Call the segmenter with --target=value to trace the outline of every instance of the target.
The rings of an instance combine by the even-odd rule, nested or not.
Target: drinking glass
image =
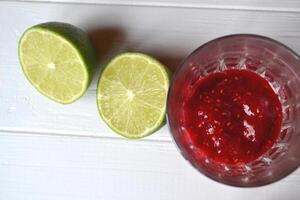
[[[167,119],[171,133],[182,155],[197,169],[205,175],[219,182],[230,185],[242,187],[250,187],[263,185],[271,183],[283,178],[298,168],[300,164],[300,57],[292,50],[286,46],[272,39],[262,36],[246,34],[239,34],[222,37],[211,41],[201,46],[188,56],[174,74],[168,96],[167,113]],[[277,94],[281,103],[283,114],[282,127],[278,138],[272,147],[265,153],[255,160],[245,164],[233,165],[221,163],[213,160],[198,152],[186,133],[187,131],[183,123],[183,111],[182,106],[185,95],[191,90],[196,82],[202,77],[208,76],[212,73],[226,70],[228,69],[240,69],[249,70],[258,74],[267,80]]]

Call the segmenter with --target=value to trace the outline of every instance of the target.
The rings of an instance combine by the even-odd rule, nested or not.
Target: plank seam
[[[31,135],[48,136],[61,137],[65,137],[84,138],[90,138],[101,139],[118,140],[122,140],[126,141],[128,139],[124,138],[115,136],[99,135],[100,136],[92,135],[83,135],[71,134],[54,132],[46,131],[25,130],[20,130],[14,129],[16,130],[10,129],[5,129],[1,128],[0,131],[0,135],[2,134],[6,134]],[[153,142],[166,143],[170,143],[172,142],[170,138],[164,138],[166,139],[160,138],[144,138],[146,139],[136,140],[134,141]]]
[[[300,13],[300,8],[282,8],[270,7],[268,8],[264,7],[258,8],[260,7],[250,6],[233,6],[217,5],[201,4],[203,5],[190,3],[189,4],[171,3],[161,2],[163,3],[155,2],[154,3],[140,2],[141,3],[136,2],[134,3],[129,1],[121,2],[111,2],[103,0],[101,1],[94,0],[82,1],[74,0],[71,2],[62,1],[58,0],[4,0],[4,2],[20,2],[41,3],[48,3],[69,4],[84,4],[101,5],[122,6],[126,6],[147,7],[157,7],[178,8],[203,9],[222,10],[234,10],[249,11],[270,12],[281,12],[296,13]]]

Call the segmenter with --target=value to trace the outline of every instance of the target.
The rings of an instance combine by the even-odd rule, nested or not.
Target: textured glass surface
[[[171,132],[177,144],[183,155],[193,166],[206,175],[222,183],[238,186],[257,186],[267,184],[280,179],[292,172],[299,166],[300,162],[300,74],[300,63],[299,56],[291,50],[278,42],[268,38],[252,35],[233,35],[220,38],[207,43],[199,48],[190,55],[175,73],[169,94],[168,103],[168,121]],[[217,163],[211,160],[207,156],[204,163],[198,163],[188,152],[188,148],[193,150],[194,145],[187,145],[188,141],[183,142],[179,137],[181,134],[185,134],[185,129],[182,125],[182,109],[178,109],[182,104],[183,98],[186,92],[183,88],[192,88],[194,83],[200,78],[215,72],[222,71],[229,69],[245,69],[253,71],[267,80],[278,95],[283,108],[283,119],[281,132],[277,140],[270,150],[257,159],[249,163],[237,166],[226,165],[222,163]]]

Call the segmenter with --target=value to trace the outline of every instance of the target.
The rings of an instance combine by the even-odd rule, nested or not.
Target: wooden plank
[[[250,200],[254,199],[261,200],[269,199],[276,200],[286,199],[293,200],[299,199],[299,190],[300,174],[299,170],[281,181],[264,187],[244,189],[227,186],[217,183],[203,176],[190,166],[179,154],[172,143],[167,142],[139,141],[129,141],[121,139],[90,138],[54,136],[40,136],[28,134],[22,134],[0,133],[0,199],[11,200],[54,200],[83,200],[129,199],[133,200],[148,199],[176,200],[185,199],[221,199],[225,200],[238,199]]]
[[[94,80],[87,93],[78,101],[70,105],[60,105],[49,100],[37,92],[28,82],[25,78],[18,62],[17,50],[19,38],[25,29],[35,24],[47,21],[63,21],[72,23],[94,34],[94,44],[99,44],[102,57],[102,65],[117,52],[129,50],[138,51],[151,54],[173,69],[180,63],[182,59],[198,46],[214,38],[224,35],[235,33],[254,33],[269,36],[279,40],[293,48],[296,52],[300,52],[300,13],[250,11],[201,9],[137,6],[139,7],[80,4],[38,3],[22,2],[0,2],[0,57],[0,87],[0,131],[31,132],[50,134],[117,137],[104,123],[98,115],[95,100],[96,82],[98,78],[98,72],[95,76]],[[166,127],[147,139],[171,141]]]
[[[19,1],[23,1],[46,2],[72,3],[106,4],[109,5],[119,5],[142,6],[148,6],[171,7],[182,7],[197,8],[220,9],[227,9],[248,10],[256,10],[273,11],[277,11],[300,12],[300,2],[297,0],[284,0],[286,1],[278,0],[263,0],[265,1],[257,0],[206,0],[147,0],[16,0]]]

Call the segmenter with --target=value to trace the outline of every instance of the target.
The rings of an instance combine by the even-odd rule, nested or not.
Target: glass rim
[[[207,42],[206,42],[195,49],[181,61],[181,62],[177,67],[174,72],[172,76],[172,79],[170,85],[172,86],[174,81],[174,77],[177,75],[180,70],[181,66],[191,57],[201,49],[217,41],[229,38],[238,37],[248,37],[260,39],[267,41],[272,42],[286,49],[288,52],[299,60],[300,60],[300,55],[296,52],[286,45],[272,38],[265,36],[257,34],[243,33],[239,33],[237,34],[233,34],[221,36],[214,39],[210,40]],[[168,93],[168,97],[169,99],[169,95]]]

